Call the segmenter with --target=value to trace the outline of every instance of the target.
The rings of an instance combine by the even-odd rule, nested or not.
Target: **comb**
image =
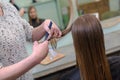
[[[44,40],[48,40],[46,39],[50,40],[50,44],[51,44],[53,50],[56,49],[57,45],[57,42],[55,38],[53,39],[48,39],[49,33],[47,32],[46,31],[45,38]],[[50,21],[48,28],[51,29],[52,27],[52,21]]]
[[[45,40],[49,40],[48,41],[50,40],[51,48],[49,46],[49,53],[52,55],[48,55],[40,64],[46,65],[56,61],[64,57],[66,55],[59,53],[58,53],[55,51],[53,50],[56,49],[57,45],[57,42],[55,38],[53,39],[48,39],[49,33],[46,32],[45,37],[44,41]],[[49,27],[50,30],[52,27],[52,22],[50,21],[48,28]]]

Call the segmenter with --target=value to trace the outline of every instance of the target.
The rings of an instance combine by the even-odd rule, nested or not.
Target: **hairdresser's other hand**
[[[22,18],[25,12],[25,9],[23,8],[21,8],[19,12],[19,13]]]
[[[48,41],[44,41],[44,42],[39,44],[37,41],[35,41],[33,47],[33,54],[32,55],[35,59],[38,64],[47,56],[48,52]]]
[[[46,19],[44,22],[44,27],[45,31],[49,33],[48,39],[53,38],[57,38],[61,37],[62,34],[60,30],[56,24],[52,21],[52,26],[50,30],[49,27],[48,27],[50,23],[51,20],[50,19]]]

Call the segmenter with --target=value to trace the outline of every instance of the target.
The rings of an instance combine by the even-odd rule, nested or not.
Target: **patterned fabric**
[[[3,11],[3,16],[0,16],[0,62],[4,67],[7,66],[14,64],[22,60],[27,57],[27,52],[25,48],[26,39],[27,40],[31,40],[32,38],[32,31],[33,27],[28,24],[30,23],[28,23],[20,17],[15,7],[13,6],[9,3],[4,2],[0,2],[0,6],[2,7]],[[28,73],[27,71],[27,73],[23,75],[19,78],[16,80],[33,80],[32,76],[29,71]]]

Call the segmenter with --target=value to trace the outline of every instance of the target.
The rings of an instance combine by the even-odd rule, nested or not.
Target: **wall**
[[[56,3],[56,0],[37,0],[38,2],[34,4],[33,5],[32,0],[15,0],[15,3],[20,7],[24,7],[26,11],[28,11],[28,7],[32,5],[36,7],[38,15],[39,18],[48,19],[52,19],[57,25],[61,26],[60,19],[59,21],[58,11]],[[25,18],[28,22],[28,13],[26,13],[23,18]]]
[[[110,9],[111,11],[115,11],[119,10],[119,3],[120,5],[119,0],[108,0],[110,1],[109,6],[110,4]]]
[[[9,2],[9,0],[0,0],[0,1]]]
[[[21,7],[26,6],[32,4],[32,0],[15,0],[15,3]]]
[[[119,0],[109,0],[110,9],[111,11],[115,11],[119,10]],[[88,3],[93,1],[95,0],[78,0],[78,3],[81,4]],[[67,0],[61,0],[61,6],[63,7],[68,5]]]
[[[78,0],[78,3],[81,4],[88,3],[93,1],[95,0]]]
[[[61,6],[62,7],[68,6],[68,0],[60,0]],[[78,3],[81,4],[87,3],[92,1],[94,0],[78,0]]]
[[[110,4],[110,10],[113,11],[119,10],[119,0],[108,0],[110,1],[109,6]],[[32,0],[15,0],[15,1],[20,7],[31,4],[32,2]],[[62,7],[67,6],[68,6],[68,0],[60,0],[61,5]],[[78,0],[79,4],[87,3],[95,0]],[[46,1],[44,0],[37,0],[40,1]],[[10,0],[4,0],[5,1],[9,2],[8,1]],[[49,0],[45,0],[47,1]],[[3,0],[2,0],[2,1],[3,1]]]
[[[61,7],[65,7],[68,6],[68,0],[60,0]]]

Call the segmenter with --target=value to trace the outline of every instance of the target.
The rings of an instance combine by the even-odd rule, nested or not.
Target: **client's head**
[[[105,54],[104,37],[101,25],[99,21],[95,16],[89,15],[84,15],[82,16],[77,18],[72,25],[72,31],[73,41],[75,49],[76,55],[76,59],[79,69],[80,67],[81,79],[84,80],[112,80],[111,77],[111,75],[109,67]]]
[[[28,13],[29,19],[33,19],[37,18],[37,11],[35,7],[34,6],[30,6],[28,10]]]

